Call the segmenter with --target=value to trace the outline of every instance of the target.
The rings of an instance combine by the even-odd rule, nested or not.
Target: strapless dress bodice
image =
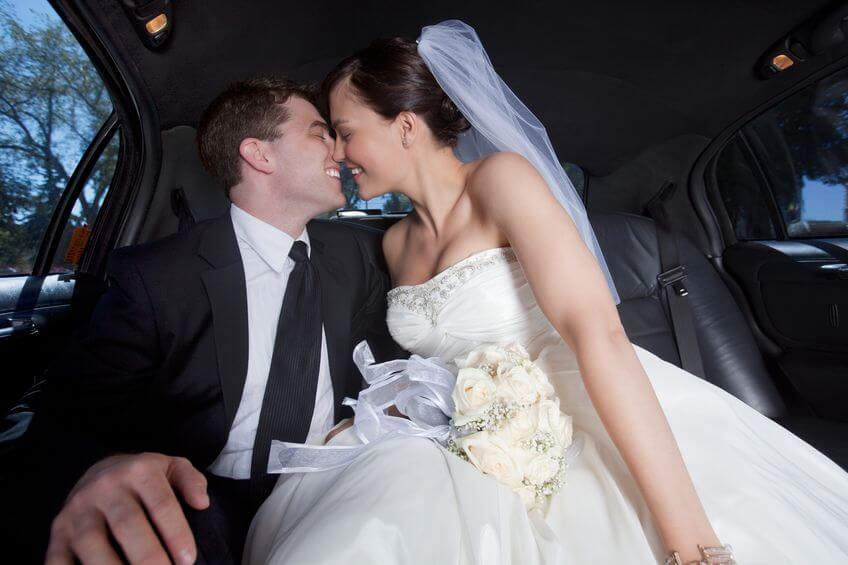
[[[395,340],[408,351],[426,357],[439,357],[448,362],[466,353],[481,343],[520,343],[533,354],[533,350],[559,337],[536,302],[534,295],[512,248],[503,247],[489,249],[476,253],[453,265],[421,284],[399,286],[389,291],[387,321],[389,330]]]

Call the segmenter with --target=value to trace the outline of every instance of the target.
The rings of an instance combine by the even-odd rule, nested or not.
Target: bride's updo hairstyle
[[[322,84],[322,97],[326,107],[332,89],[348,78],[355,95],[372,109],[385,118],[391,120],[404,111],[411,111],[423,118],[437,140],[444,145],[452,147],[456,145],[458,135],[470,127],[469,123],[441,88],[417,51],[417,42],[398,37],[375,40],[366,48],[353,54],[342,61],[331,71]]]

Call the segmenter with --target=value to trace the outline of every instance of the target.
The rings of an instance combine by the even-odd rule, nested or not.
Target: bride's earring
[[[402,146],[405,148],[409,147],[408,146],[408,141],[405,134],[402,137]]]

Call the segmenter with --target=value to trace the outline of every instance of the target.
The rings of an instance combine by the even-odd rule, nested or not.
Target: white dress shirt
[[[284,348],[286,344],[275,344],[277,324],[289,276],[295,263],[288,255],[295,240],[287,234],[242,210],[233,204],[230,212],[245,272],[247,295],[249,346],[247,374],[241,398],[225,447],[208,469],[214,475],[238,479],[250,478],[253,446],[270,367],[275,346]],[[323,436],[332,428],[334,417],[334,400],[327,353],[326,336],[322,325],[320,364],[315,402],[307,443],[323,440]],[[308,234],[305,229],[297,239],[305,243],[311,256],[311,249]],[[235,378],[231,374],[224,378]]]

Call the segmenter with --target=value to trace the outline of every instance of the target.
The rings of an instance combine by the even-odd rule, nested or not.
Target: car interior
[[[103,288],[106,264],[112,249],[159,239],[226,212],[230,202],[203,169],[195,145],[195,127],[204,108],[229,82],[262,74],[280,74],[299,81],[319,81],[342,58],[381,36],[417,36],[422,26],[456,17],[475,27],[499,73],[543,124],[584,202],[621,297],[619,313],[630,341],[722,388],[816,447],[846,470],[848,464],[848,2],[824,1],[607,2],[516,3],[450,2],[407,3],[326,1],[305,3],[154,0],[34,0],[0,14],[23,32],[6,35],[4,50],[27,30],[46,26],[65,34],[59,50],[74,49],[92,71],[70,71],[64,81],[96,78],[105,94],[92,106],[82,94],[80,106],[97,109],[58,189],[30,196],[43,202],[40,229],[23,259],[0,255],[0,345],[4,422],[0,434],[0,454],[10,463],[25,440],[27,421],[38,408],[38,378],[86,319]],[[362,202],[349,176],[345,181],[349,206],[327,217],[384,230],[410,210],[401,198]],[[27,202],[4,194],[0,239],[22,225]],[[16,135],[13,112],[3,110],[0,133],[4,138]],[[14,150],[0,149],[0,167],[10,171]],[[103,188],[91,200],[96,179]],[[26,16],[28,8],[45,16]]]

